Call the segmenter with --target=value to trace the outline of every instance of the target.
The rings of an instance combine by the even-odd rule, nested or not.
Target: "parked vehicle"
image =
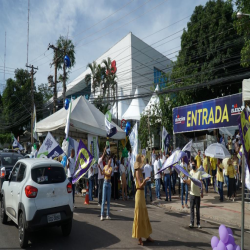
[[[5,175],[9,175],[13,168],[13,167],[19,159],[23,159],[24,157],[21,155],[17,153],[9,152],[0,152],[0,187],[1,188],[5,179]]]
[[[28,246],[29,232],[50,226],[61,226],[62,232],[64,236],[68,236],[71,232],[73,213],[73,206],[72,185],[67,179],[63,165],[58,162],[53,160],[38,158],[34,159],[20,159],[15,165],[9,177],[5,174],[5,181],[3,184],[1,192],[2,197],[1,202],[1,223],[6,224],[8,217],[16,224],[18,225],[20,246],[24,248]]]

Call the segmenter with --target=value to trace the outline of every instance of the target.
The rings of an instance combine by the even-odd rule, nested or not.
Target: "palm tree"
[[[98,86],[99,88],[103,79],[103,77],[105,73],[105,68],[103,67],[99,64],[97,66],[97,64],[94,60],[93,63],[88,63],[87,66],[91,71],[91,73],[86,75],[85,76],[85,81],[87,85],[91,84],[92,81],[92,86],[94,94],[95,96],[96,89]]]
[[[108,57],[107,60],[105,58],[102,62],[105,66],[105,72],[106,70],[105,76],[104,93],[106,93],[107,88],[108,90],[108,99],[110,99],[110,89],[112,89],[113,93],[113,97],[115,101],[115,89],[117,86],[117,80],[116,82],[117,77],[116,73],[113,67],[112,66],[112,62],[110,57]]]
[[[75,64],[75,47],[72,41],[66,37],[62,36],[60,36],[56,43],[57,51],[54,51],[54,62],[57,61],[57,69],[63,69],[64,73],[62,74],[64,75],[60,74],[59,79],[62,83],[63,81],[63,104],[65,100],[66,90],[66,81],[68,80],[68,76],[70,72],[70,70]],[[65,55],[67,55],[70,59],[70,66],[68,67],[68,71],[66,71],[66,69],[64,59]]]

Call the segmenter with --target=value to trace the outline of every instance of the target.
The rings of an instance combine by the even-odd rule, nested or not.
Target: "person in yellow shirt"
[[[200,154],[201,156],[201,152],[202,151],[198,150],[198,155],[196,155],[195,159],[197,163],[197,167],[199,168],[202,164],[202,160]]]
[[[210,160],[212,171],[212,179],[211,180],[213,185],[215,183],[216,169],[217,163],[217,159],[216,158],[212,158],[211,156]]]
[[[217,177],[218,185],[218,189],[220,197],[220,201],[223,202],[223,185],[224,181],[223,170],[224,166],[223,168],[222,160],[220,159],[218,159],[218,165],[216,177]]]
[[[210,172],[210,163],[209,159],[205,154],[204,152],[203,157],[203,167],[205,171],[205,172],[209,174]],[[203,181],[206,191],[207,194],[208,192],[209,178],[205,178],[207,179],[203,180]]]
[[[236,188],[235,177],[236,173],[235,169],[232,164],[233,164],[231,157],[230,159],[229,159],[227,164],[228,164],[227,172],[229,179],[228,195],[229,199],[230,200],[233,195],[233,202],[235,198]]]

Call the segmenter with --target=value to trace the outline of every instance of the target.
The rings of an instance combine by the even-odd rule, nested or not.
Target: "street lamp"
[[[250,14],[243,13],[240,11],[238,11],[237,14],[237,18],[239,19],[243,17],[244,16],[249,16],[250,18]]]

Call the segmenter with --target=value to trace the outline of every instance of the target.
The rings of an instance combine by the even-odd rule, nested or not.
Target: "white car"
[[[18,225],[20,246],[24,248],[28,246],[29,232],[48,226],[61,226],[62,232],[64,236],[68,236],[71,232],[73,213],[73,206],[72,185],[67,179],[63,165],[53,160],[36,158],[34,159],[20,159],[15,165],[8,179],[3,184],[1,192],[2,197],[1,202],[1,222],[6,225],[8,217]]]

